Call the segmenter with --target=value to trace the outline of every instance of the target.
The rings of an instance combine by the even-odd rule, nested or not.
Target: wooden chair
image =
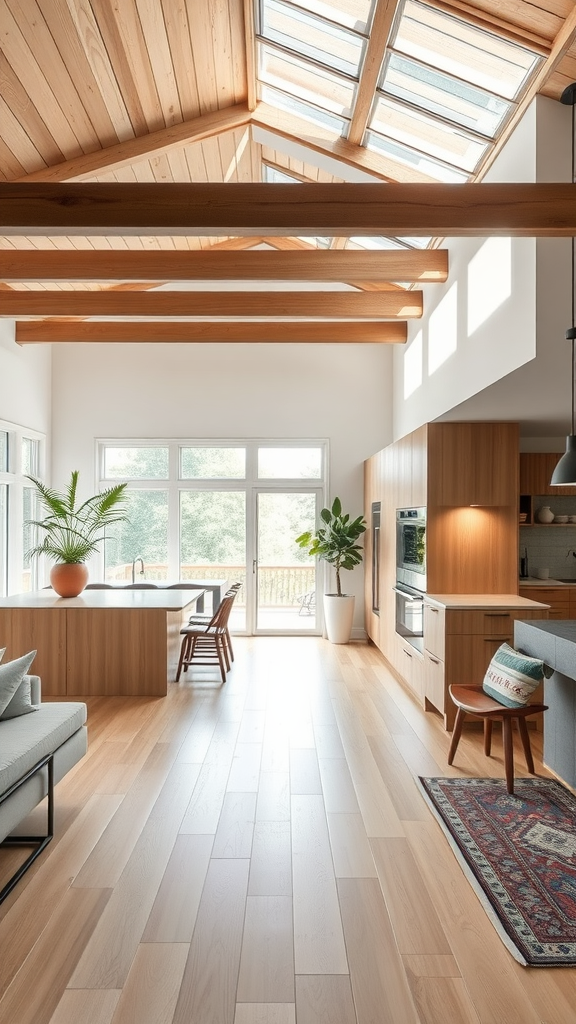
[[[187,671],[189,665],[194,663],[202,665],[219,665],[222,682],[226,682],[226,672],[231,666],[231,660],[226,639],[230,612],[235,598],[235,592],[224,597],[214,615],[207,625],[188,624],[179,631],[183,636],[176,678],[178,683],[182,671]]]
[[[87,590],[97,590],[110,589],[114,589],[113,584],[103,583],[88,583],[84,589]]]
[[[193,613],[188,620],[188,625],[206,625],[210,622],[211,616],[207,614],[199,613]],[[227,624],[226,628],[225,641],[230,660],[234,662],[234,656],[229,628]],[[242,582],[235,582],[224,595],[226,597],[233,595],[235,597],[242,586]]]
[[[546,711],[548,706],[534,703],[519,707],[507,707],[488,696],[478,685],[450,685],[449,690],[452,701],[458,708],[451,743],[448,755],[448,764],[452,765],[461,735],[464,720],[466,713],[480,719],[484,722],[484,753],[489,757],[491,752],[492,723],[496,720],[502,721],[502,729],[506,783],[508,793],[514,793],[514,777],[512,723],[516,721],[525,755],[527,767],[530,774],[535,774],[530,740],[525,719],[530,715]]]
[[[122,589],[132,589],[136,590],[141,589],[158,589],[158,585],[153,583],[148,583],[145,582],[141,583],[137,583],[129,584],[125,585]]]

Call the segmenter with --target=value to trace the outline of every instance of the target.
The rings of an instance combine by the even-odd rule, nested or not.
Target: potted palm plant
[[[114,523],[127,521],[128,513],[124,504],[126,483],[118,484],[95,495],[78,505],[77,500],[77,489],[79,470],[74,470],[67,488],[61,492],[48,487],[40,480],[32,476],[28,476],[36,488],[42,507],[46,514],[42,520],[30,520],[25,524],[43,533],[43,539],[27,552],[27,556],[44,555],[56,561],[50,572],[50,581],[53,588],[61,597],[75,597],[85,588],[88,578],[88,570],[84,561],[97,551],[104,536],[105,528]]]
[[[340,498],[336,497],[331,508],[322,508],[320,515],[323,525],[313,534],[310,530],[296,538],[296,543],[303,548],[307,548],[310,555],[319,557],[334,566],[336,578],[336,593],[324,594],[324,608],[327,637],[332,643],[347,643],[351,634],[355,600],[354,595],[342,594],[340,574],[341,570],[351,570],[362,561],[362,548],[357,542],[366,529],[366,523],[362,515],[352,520],[349,514],[343,514]]]

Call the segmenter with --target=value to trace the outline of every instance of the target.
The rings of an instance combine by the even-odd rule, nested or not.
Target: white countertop
[[[552,578],[543,579],[534,577],[528,577],[519,579],[519,587],[550,586],[564,587],[569,586],[576,586],[576,579],[568,581],[569,580],[559,580]]]
[[[196,604],[204,590],[128,589],[114,588],[102,590],[85,590],[76,598],[60,598],[51,587],[40,591],[19,594],[0,598],[0,609],[73,609],[77,608],[92,609],[158,609],[170,611],[178,611],[191,604]]]
[[[524,609],[532,611],[538,609],[548,610],[549,605],[524,598],[514,594],[478,594],[438,595],[430,594],[425,596],[425,602],[435,606],[447,609],[480,610],[487,609]],[[538,581],[543,583],[549,581]]]

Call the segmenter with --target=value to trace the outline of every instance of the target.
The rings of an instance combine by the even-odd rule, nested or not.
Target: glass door
[[[259,489],[256,493],[256,545],[252,576],[255,600],[255,633],[319,633],[319,620],[317,616],[317,570],[315,560],[295,544],[295,538],[307,530],[314,531],[320,499],[320,489],[278,490]]]

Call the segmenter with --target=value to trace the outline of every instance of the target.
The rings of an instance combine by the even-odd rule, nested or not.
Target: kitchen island
[[[168,680],[175,678],[180,646],[180,626],[195,610],[203,590],[126,590],[120,589],[86,590],[76,598],[61,598],[50,588],[40,591],[0,598],[0,645],[7,648],[5,659],[18,657],[33,649],[38,650],[32,670],[42,678],[43,695],[48,697],[125,696],[166,696]]]
[[[543,660],[554,671],[550,678],[544,680],[544,703],[549,706],[544,716],[543,749],[543,762],[559,779],[576,789],[576,620],[519,622],[515,623],[515,646],[526,654]]]

